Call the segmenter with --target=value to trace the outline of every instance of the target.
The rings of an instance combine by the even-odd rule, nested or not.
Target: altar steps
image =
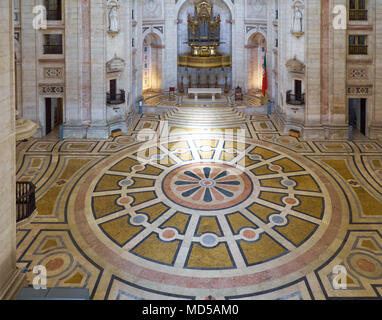
[[[167,120],[172,125],[187,127],[230,127],[239,125],[246,121],[248,117],[243,113],[238,111],[234,108],[230,106],[226,106],[214,107],[210,106],[206,107],[181,107],[181,106],[168,112],[163,116],[163,120]]]

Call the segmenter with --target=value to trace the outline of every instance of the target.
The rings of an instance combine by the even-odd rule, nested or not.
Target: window
[[[349,54],[366,55],[368,54],[367,37],[366,35],[350,35],[349,38]]]
[[[45,0],[45,5],[47,12],[47,20],[50,21],[58,21],[62,20],[62,0]]]
[[[14,21],[17,25],[20,21],[20,9],[19,0],[13,0],[13,11],[14,17]]]
[[[349,0],[349,20],[354,21],[352,20],[357,20],[361,21],[364,20],[368,20],[368,12],[366,8],[366,0]]]
[[[44,35],[44,54],[63,54],[62,35],[63,34],[48,34]]]
[[[351,9],[366,9],[366,0],[350,0],[349,7]]]

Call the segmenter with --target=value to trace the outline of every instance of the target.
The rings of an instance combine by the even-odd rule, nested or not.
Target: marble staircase
[[[247,120],[247,117],[244,113],[237,110],[231,106],[227,105],[225,106],[202,106],[184,107],[180,106],[167,112],[162,118],[162,120],[167,120],[171,126],[172,125],[187,127],[229,127],[241,124]]]

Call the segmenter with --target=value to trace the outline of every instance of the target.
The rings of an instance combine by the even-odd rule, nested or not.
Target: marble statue
[[[293,23],[293,27],[292,32],[297,33],[302,33],[303,31],[303,21],[302,23],[303,18],[303,14],[301,10],[298,6],[295,6],[294,12]]]
[[[110,9],[109,18],[110,22],[109,27],[109,31],[114,32],[119,32],[119,25],[118,14],[117,7],[115,6]]]

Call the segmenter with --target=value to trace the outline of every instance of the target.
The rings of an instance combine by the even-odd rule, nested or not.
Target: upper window
[[[63,43],[62,38],[63,38],[62,34],[48,34],[44,35],[44,51],[43,49],[44,54],[63,54]]]
[[[19,0],[13,0],[13,11],[14,17],[14,21],[17,25],[20,21],[20,5]]]
[[[349,54],[366,55],[368,54],[367,40],[367,36],[365,35],[350,35],[349,38]]]
[[[368,20],[368,12],[366,8],[366,0],[349,0],[349,20]]]
[[[58,21],[62,20],[62,0],[45,0],[45,5],[47,12],[47,20],[50,21]]]
[[[366,9],[366,0],[350,0],[349,7],[351,9]]]

